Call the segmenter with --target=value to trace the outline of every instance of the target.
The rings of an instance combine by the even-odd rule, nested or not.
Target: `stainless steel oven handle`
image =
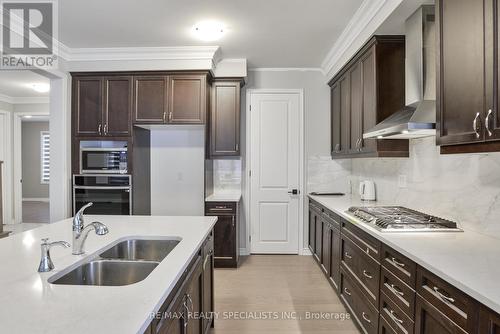
[[[129,190],[132,188],[129,186],[122,186],[118,187],[110,186],[76,186],[75,184],[74,188],[77,189],[87,189],[106,190]]]

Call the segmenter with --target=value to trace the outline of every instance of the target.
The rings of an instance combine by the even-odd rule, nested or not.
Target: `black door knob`
[[[292,190],[287,192],[290,194],[296,195],[300,193],[299,192],[298,189],[292,189]]]

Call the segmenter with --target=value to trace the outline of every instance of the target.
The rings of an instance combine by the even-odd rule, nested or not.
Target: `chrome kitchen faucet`
[[[93,203],[91,202],[85,205],[78,211],[73,219],[72,230],[73,228],[73,250],[72,254],[76,255],[80,255],[84,253],[84,243],[88,236],[89,232],[93,229],[97,235],[106,235],[109,231],[107,226],[100,222],[93,222],[86,226],[84,226],[84,218],[83,216],[84,210],[93,205]]]
[[[48,243],[49,238],[44,238],[43,240],[42,238],[41,249],[41,258],[38,270],[38,272],[48,272],[54,269],[55,267],[51,259],[50,254],[50,248],[53,246],[62,246],[65,248],[69,248],[70,244],[64,241],[59,241]]]

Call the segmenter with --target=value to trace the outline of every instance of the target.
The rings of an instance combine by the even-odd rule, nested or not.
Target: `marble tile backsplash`
[[[214,192],[218,193],[229,192],[237,192],[241,191],[242,165],[242,160],[214,160],[213,163],[214,188]]]
[[[350,193],[351,160],[332,160],[330,156],[312,156],[308,158],[307,167],[307,193],[314,192],[339,192]]]
[[[410,159],[351,159],[351,179],[353,189],[357,189],[360,180],[369,179],[375,180],[378,200],[384,203],[402,205],[459,222],[464,228],[495,235],[500,237],[500,153],[471,154],[455,155],[440,155],[434,137],[419,139],[410,141]],[[406,187],[400,179],[406,177]]]

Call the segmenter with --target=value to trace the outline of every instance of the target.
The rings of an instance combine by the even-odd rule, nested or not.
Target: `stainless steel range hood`
[[[435,25],[434,6],[427,5],[419,8],[406,22],[406,65],[405,78],[406,82],[405,91],[406,106],[378,124],[373,128],[363,134],[363,138],[394,139],[405,139],[425,137],[435,135],[436,112],[435,101],[436,84],[435,73]]]

